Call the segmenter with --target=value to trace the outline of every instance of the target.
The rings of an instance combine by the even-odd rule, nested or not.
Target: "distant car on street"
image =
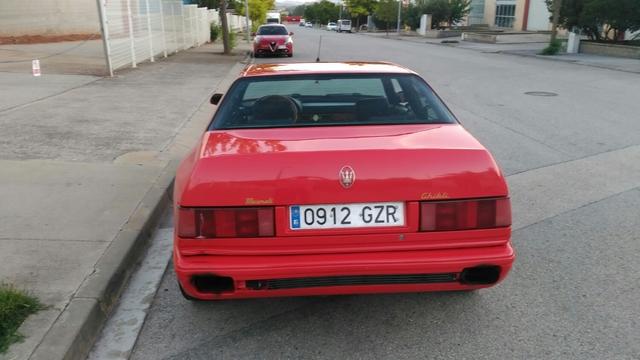
[[[329,22],[326,27],[326,30],[332,31],[336,31],[337,29],[337,24],[334,22]]]
[[[178,168],[174,186],[175,216],[173,263],[180,287],[186,299],[217,300],[240,298],[398,292],[465,291],[493,286],[507,277],[515,258],[511,242],[511,208],[506,180],[492,156],[457,120],[431,88],[417,73],[391,63],[367,62],[319,63],[254,64],[247,67],[224,95],[215,93],[210,102],[219,106],[205,133]]]
[[[347,32],[351,33],[351,20],[342,19],[337,21],[337,32]]]
[[[305,27],[311,28],[313,27],[313,23],[311,22],[306,22],[305,25]]]
[[[304,27],[306,23],[304,20],[302,20],[299,22],[299,26],[301,27]]]
[[[253,47],[253,53],[255,57],[264,56],[285,55],[289,57],[293,57],[293,39],[292,41],[293,32],[289,32],[285,26],[281,24],[267,24],[259,27],[256,33],[251,34],[254,36]]]

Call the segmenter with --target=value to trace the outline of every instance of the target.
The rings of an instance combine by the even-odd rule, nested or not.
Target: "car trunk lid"
[[[197,161],[180,201],[180,206],[220,206],[332,204],[370,202],[412,201],[442,199],[456,199],[507,195],[506,185],[498,168],[488,151],[458,124],[440,125],[415,125],[330,127],[228,130],[207,132],[203,137]],[[346,166],[353,170],[354,180],[350,187],[345,185],[340,172]]]

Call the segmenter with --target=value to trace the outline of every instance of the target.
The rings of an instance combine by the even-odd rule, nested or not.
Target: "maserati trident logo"
[[[339,176],[340,182],[343,187],[346,188],[350,188],[353,184],[355,181],[355,172],[352,167],[348,166],[344,166],[340,169]]]

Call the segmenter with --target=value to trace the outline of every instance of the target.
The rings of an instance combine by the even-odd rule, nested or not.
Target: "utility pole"
[[[397,24],[397,31],[398,35],[400,35],[401,29],[401,10],[402,0],[398,0],[398,7]]]
[[[552,26],[552,30],[550,42],[551,43],[555,42],[557,38],[557,30],[560,14],[560,12],[562,4],[562,0],[554,0],[553,3],[553,9]]]
[[[250,43],[250,35],[251,31],[249,23],[249,5],[248,0],[245,0],[245,12],[246,32],[246,39],[247,43]]]

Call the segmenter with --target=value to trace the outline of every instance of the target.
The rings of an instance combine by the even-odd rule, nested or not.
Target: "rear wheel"
[[[288,53],[287,55],[288,57],[292,57],[294,55],[292,53]]]

